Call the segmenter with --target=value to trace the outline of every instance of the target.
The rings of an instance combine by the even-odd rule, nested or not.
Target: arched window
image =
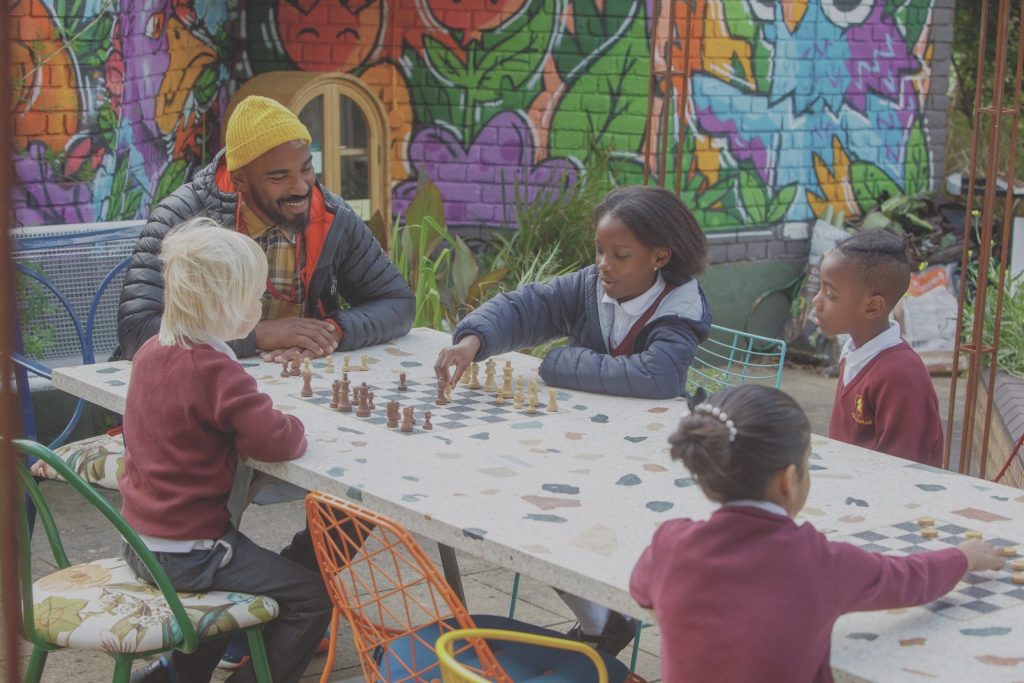
[[[380,211],[384,226],[390,225],[390,187],[388,130],[385,111],[379,99],[356,77],[341,73],[285,71],[260,74],[243,84],[233,96],[228,109],[228,116],[239,101],[248,95],[260,95],[275,99],[297,114],[310,131],[314,167],[322,183],[331,191],[343,197],[365,221]]]

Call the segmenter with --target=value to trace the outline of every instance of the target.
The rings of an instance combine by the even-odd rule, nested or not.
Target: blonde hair
[[[198,217],[186,221],[169,232],[162,244],[163,277],[165,285],[163,314],[158,338],[162,345],[176,344],[189,348],[189,342],[227,341],[237,337],[240,328],[249,316],[253,300],[265,292],[268,267],[266,255],[251,238],[222,226],[210,218]]]

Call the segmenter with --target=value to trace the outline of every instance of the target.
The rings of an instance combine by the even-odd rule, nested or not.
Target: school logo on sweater
[[[873,419],[864,415],[864,405],[863,396],[860,394],[856,394],[855,399],[854,412],[853,410],[852,417],[854,421],[861,425],[869,426],[873,424]]]

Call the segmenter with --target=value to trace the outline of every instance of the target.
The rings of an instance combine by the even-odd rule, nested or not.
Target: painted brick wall
[[[613,170],[621,182],[639,182],[645,136],[671,125],[670,153],[683,161],[665,180],[673,185],[679,172],[682,195],[714,238],[714,260],[797,257],[806,240],[782,239],[785,223],[807,222],[830,208],[851,215],[872,204],[879,191],[927,191],[941,178],[953,0],[866,0],[838,5],[834,2],[752,3],[747,0],[695,0],[677,3],[677,28],[691,37],[689,61],[681,48],[667,65],[664,40],[656,48],[655,63],[692,71],[686,86],[659,91],[650,112],[647,101],[650,37],[655,27],[651,0],[294,0],[252,0],[233,9],[212,0],[120,0],[89,51],[63,50],[71,64],[40,82],[35,72],[17,120],[20,149],[15,160],[24,188],[15,199],[21,224],[139,215],[209,155],[230,84],[269,70],[341,70],[363,77],[382,98],[390,123],[395,212],[405,209],[420,175],[429,175],[441,188],[453,225],[502,225],[517,183],[531,197],[543,186],[576,180],[594,145],[614,148]],[[71,21],[56,0],[20,0],[11,8],[38,7],[30,24],[59,29]],[[25,35],[23,64],[32,72],[31,38]],[[663,13],[656,33],[667,36],[668,15]],[[677,129],[675,111],[686,111],[685,126]]]

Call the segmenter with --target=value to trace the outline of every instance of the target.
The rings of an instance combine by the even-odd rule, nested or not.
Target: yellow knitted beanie
[[[241,168],[268,151],[281,144],[297,140],[311,142],[311,136],[306,127],[297,116],[277,101],[266,97],[252,95],[245,98],[234,109],[228,122],[225,136],[227,167],[231,171]]]

